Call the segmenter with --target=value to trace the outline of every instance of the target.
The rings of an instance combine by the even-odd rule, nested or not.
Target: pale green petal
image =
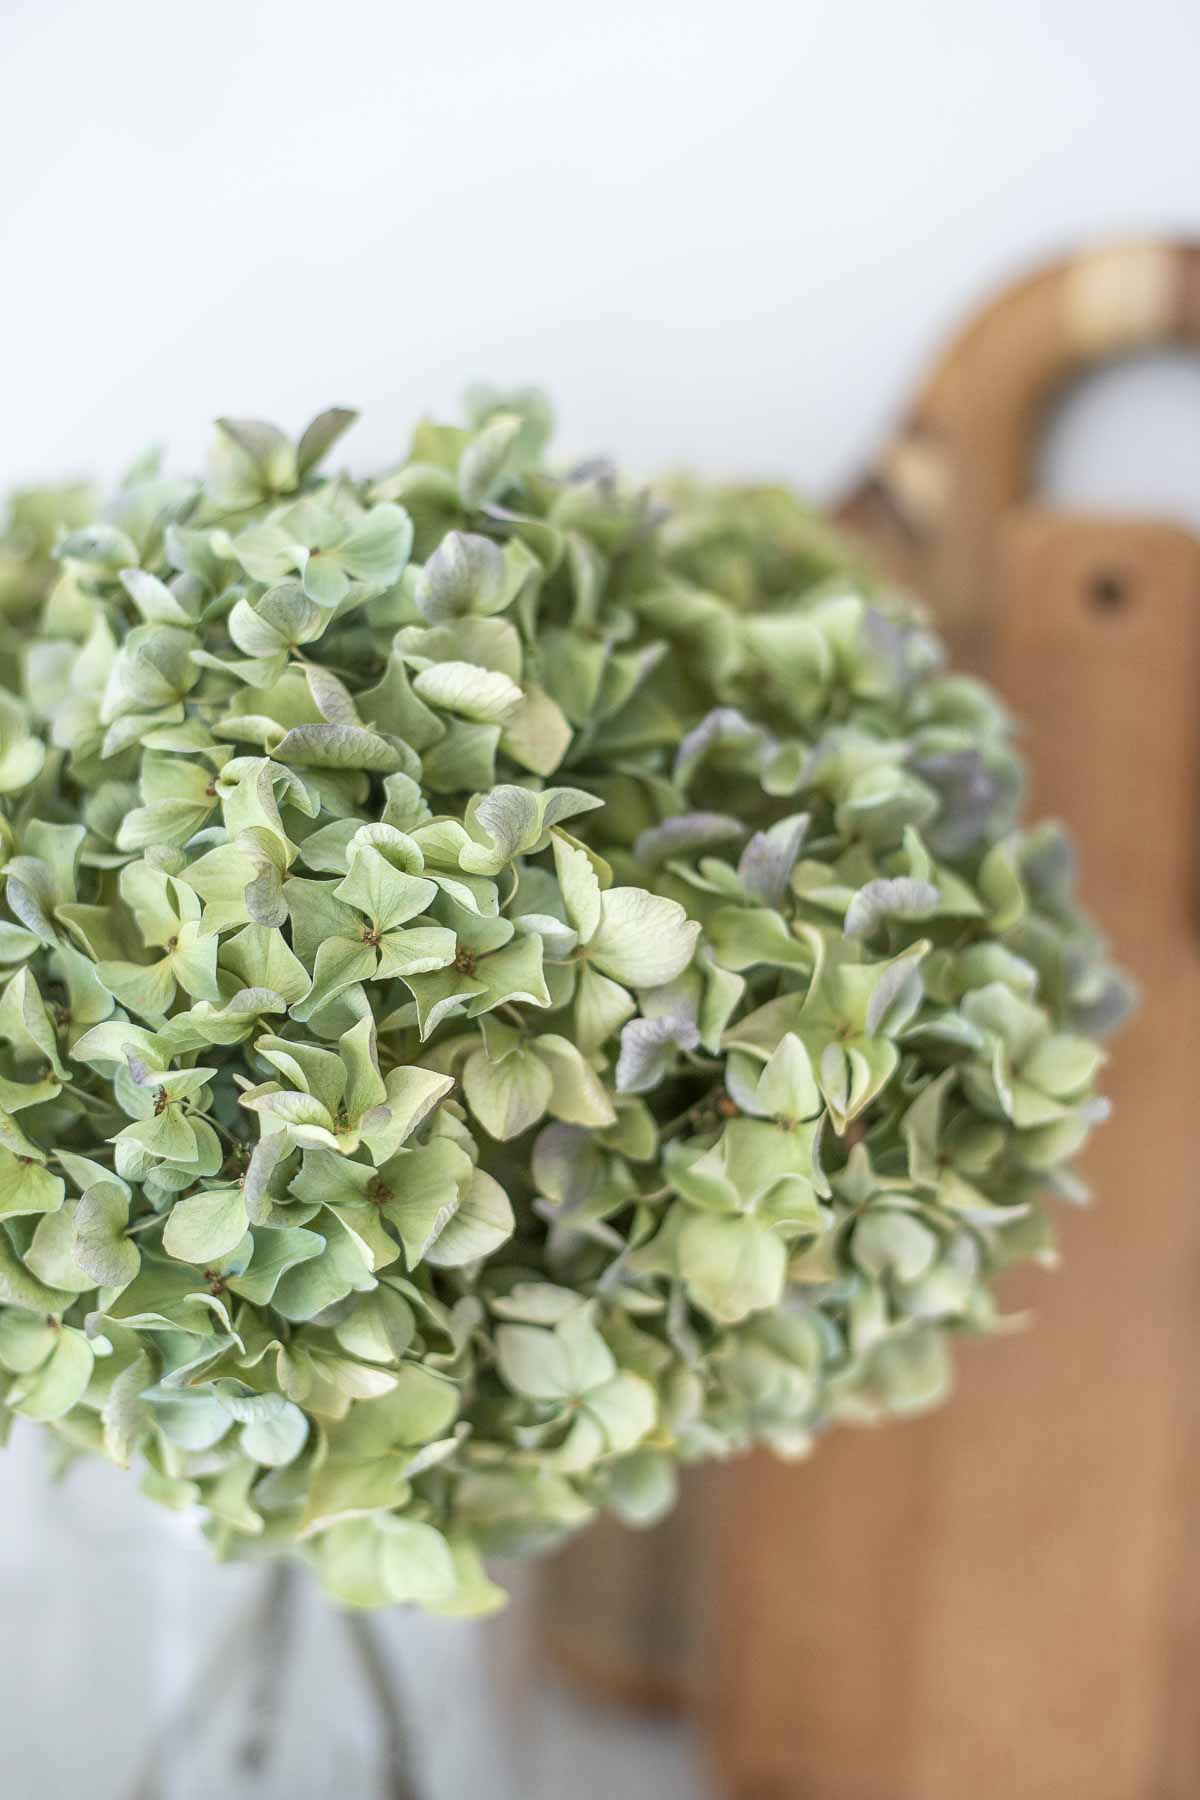
[[[235,1187],[201,1191],[175,1203],[170,1212],[163,1236],[163,1246],[169,1255],[183,1261],[202,1266],[218,1261],[240,1243],[248,1228],[246,1208],[240,1189]]]
[[[446,661],[420,671],[413,680],[414,691],[427,704],[477,723],[494,724],[503,722],[514,714],[522,702],[522,690],[507,675],[464,662]]]
[[[489,1256],[511,1237],[515,1226],[514,1213],[507,1194],[494,1178],[481,1169],[474,1169],[452,1214],[438,1232],[426,1252],[426,1260],[435,1267],[456,1268]]]
[[[770,1227],[753,1218],[721,1218],[697,1214],[685,1222],[679,1235],[678,1254],[680,1272],[695,1303],[721,1323],[734,1323],[778,1304],[783,1291],[787,1257],[783,1242]]]
[[[654,988],[675,979],[689,963],[701,930],[699,924],[689,919],[679,903],[632,887],[617,887],[602,894],[599,923],[588,945],[588,958],[598,970],[616,982],[635,988]]]
[[[60,1418],[71,1410],[87,1389],[94,1365],[93,1351],[82,1331],[60,1326],[57,1330],[57,1342],[48,1359],[32,1372],[17,1379],[9,1390],[6,1401],[12,1409],[34,1420],[47,1421]]]
[[[554,1089],[554,1081],[549,1066],[532,1050],[518,1050],[501,1061],[492,1063],[486,1051],[481,1049],[468,1058],[463,1069],[463,1090],[473,1115],[492,1137],[503,1140],[516,1137],[544,1116]]]

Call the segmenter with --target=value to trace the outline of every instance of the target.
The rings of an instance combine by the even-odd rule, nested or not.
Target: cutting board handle
[[[909,411],[839,511],[844,523],[869,541],[888,565],[913,581],[968,657],[982,662],[991,643],[997,531],[1002,515],[1034,493],[1038,448],[1047,411],[1065,387],[1102,362],[1155,347],[1200,343],[1200,242],[1141,241],[1099,246],[1045,265],[1004,291],[973,316],[934,365]]]

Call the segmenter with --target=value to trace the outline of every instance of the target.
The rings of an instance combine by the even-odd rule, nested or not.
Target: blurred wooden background
[[[1038,506],[1033,470],[1046,410],[1065,386],[1098,362],[1166,343],[1200,343],[1200,245],[1133,243],[1096,250],[1044,268],[978,314],[936,367],[905,422],[843,509],[843,521],[932,606],[960,662],[990,676],[1026,724],[1036,811],[1066,818],[1080,847],[1084,896],[1142,986],[1143,1008],[1115,1042],[1105,1085],[1116,1106],[1089,1159],[1097,1208],[1063,1220],[1063,1269],[1007,1282],[1008,1308],[1035,1307],[1036,1327],[1020,1338],[963,1345],[957,1395],[946,1410],[914,1424],[831,1434],[810,1463],[786,1468],[762,1456],[692,1481],[679,1517],[641,1541],[603,1530],[552,1564],[542,1591],[551,1651],[590,1685],[646,1703],[701,1701],[726,1791],[740,1800],[1191,1800],[1200,1792],[1200,1727],[1195,1692],[1200,1640],[1200,1533],[1200,1226],[1196,1060],[1200,1045],[1200,541],[1167,522],[1053,513]]]

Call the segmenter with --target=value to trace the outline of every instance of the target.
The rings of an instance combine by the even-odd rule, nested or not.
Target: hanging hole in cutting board
[[[1085,597],[1091,609],[1102,614],[1111,614],[1123,610],[1132,598],[1132,585],[1127,575],[1113,569],[1100,569],[1088,577],[1085,583]]]

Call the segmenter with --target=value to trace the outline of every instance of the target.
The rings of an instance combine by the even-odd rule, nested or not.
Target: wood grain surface
[[[720,1606],[718,1739],[728,1791],[746,1797],[812,1796],[814,1800],[1067,1800],[1192,1800],[1200,1788],[1195,1736],[1196,1555],[1192,1547],[1200,1457],[1192,1423],[1200,1334],[1200,1210],[1195,1172],[1200,1140],[1195,1094],[1200,1011],[1200,932],[1196,902],[1200,664],[1200,544],[1173,527],[1023,513],[1010,520],[1001,555],[994,675],[1026,722],[1037,809],[1069,818],[1081,851],[1085,896],[1101,909],[1120,958],[1138,974],[1144,1006],[1115,1044],[1105,1084],[1116,1110],[1089,1157],[1097,1205],[1064,1221],[1062,1268],[1018,1274],[1003,1289],[1009,1306],[1034,1308],[1036,1323],[1018,1337],[963,1346],[957,1395],[946,1409],[914,1425],[831,1438],[808,1467],[786,1470],[762,1457],[736,1472],[725,1510],[741,1546]]]

